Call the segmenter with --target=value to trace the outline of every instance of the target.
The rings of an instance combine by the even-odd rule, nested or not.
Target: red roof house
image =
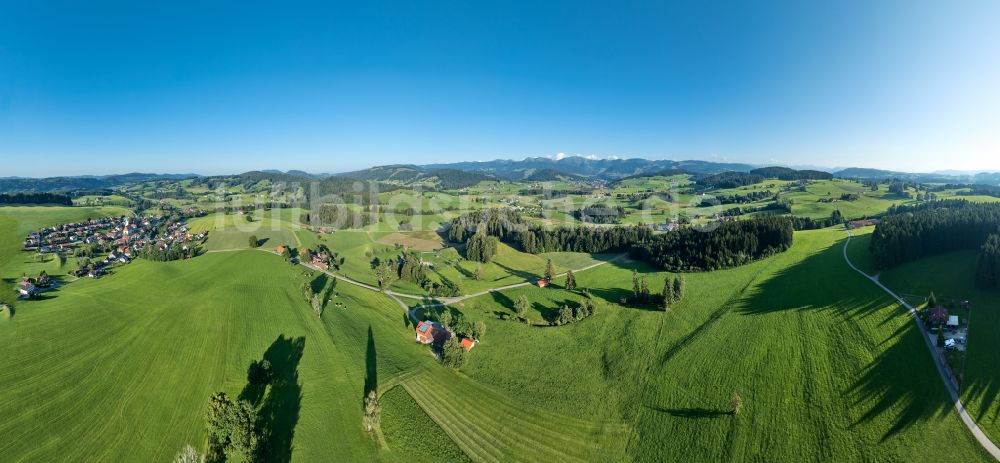
[[[417,324],[415,331],[416,333],[416,341],[422,344],[436,344],[441,345],[452,337],[451,333],[441,325],[432,321],[422,321]]]
[[[461,346],[467,350],[465,351],[471,351],[471,350],[477,343],[476,341],[472,339],[467,337],[463,337],[460,341]]]
[[[541,288],[543,288],[547,286],[549,282],[549,280],[542,278],[544,279],[539,279],[537,282],[537,286]]]

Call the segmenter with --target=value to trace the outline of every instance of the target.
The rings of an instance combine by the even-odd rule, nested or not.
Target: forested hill
[[[62,192],[78,190],[90,190],[112,188],[129,184],[154,180],[176,180],[197,177],[197,174],[164,174],[131,173],[127,174],[98,176],[81,176],[34,178],[22,178],[18,177],[0,178],[0,192]]]
[[[25,204],[42,204],[63,205],[72,206],[72,199],[67,195],[63,194],[43,192],[15,192],[13,193],[4,193],[0,194],[0,205]]]
[[[815,170],[797,170],[785,167],[765,167],[751,170],[749,174],[759,175],[767,179],[792,180],[828,180],[834,177],[832,173]]]

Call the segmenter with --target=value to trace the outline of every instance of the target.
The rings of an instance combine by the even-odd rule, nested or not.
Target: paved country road
[[[996,460],[1000,461],[1000,450],[980,428],[969,414],[960,400],[958,392],[948,374],[945,366],[923,324],[914,308],[899,296],[880,282],[877,277],[869,275],[858,268],[850,261],[847,252],[849,244],[854,235],[849,231],[848,238],[843,248],[843,256],[848,266],[875,284],[895,299],[908,310],[918,327],[941,378],[947,390],[962,421],[976,439]]]

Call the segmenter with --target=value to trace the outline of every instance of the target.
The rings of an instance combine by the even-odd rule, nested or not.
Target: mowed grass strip
[[[398,386],[390,389],[379,397],[382,408],[381,428],[393,457],[418,462],[466,462],[471,461],[451,439],[421,408],[403,387]]]
[[[616,453],[616,449],[604,445],[610,435],[626,433],[627,427],[621,425],[589,422],[545,411],[542,406],[535,404],[520,404],[505,396],[480,385],[462,376],[447,372],[436,371],[410,378],[402,383],[409,393],[434,420],[475,461],[507,461],[514,459],[521,461],[588,461],[599,460]]]

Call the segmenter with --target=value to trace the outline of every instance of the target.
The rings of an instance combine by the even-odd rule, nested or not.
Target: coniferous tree
[[[682,300],[684,296],[685,288],[685,283],[683,275],[679,275],[674,278],[673,283],[673,294],[674,302],[678,302]]]
[[[572,270],[568,270],[566,275],[566,279],[565,288],[568,290],[573,290],[576,288],[576,284],[575,277]]]
[[[553,277],[554,272],[553,265],[551,259],[547,259],[546,267],[544,273],[544,279],[551,281]]]
[[[663,310],[665,311],[668,310],[671,305],[674,301],[674,295],[673,291],[674,287],[669,277],[664,281],[664,287],[662,295]]]

